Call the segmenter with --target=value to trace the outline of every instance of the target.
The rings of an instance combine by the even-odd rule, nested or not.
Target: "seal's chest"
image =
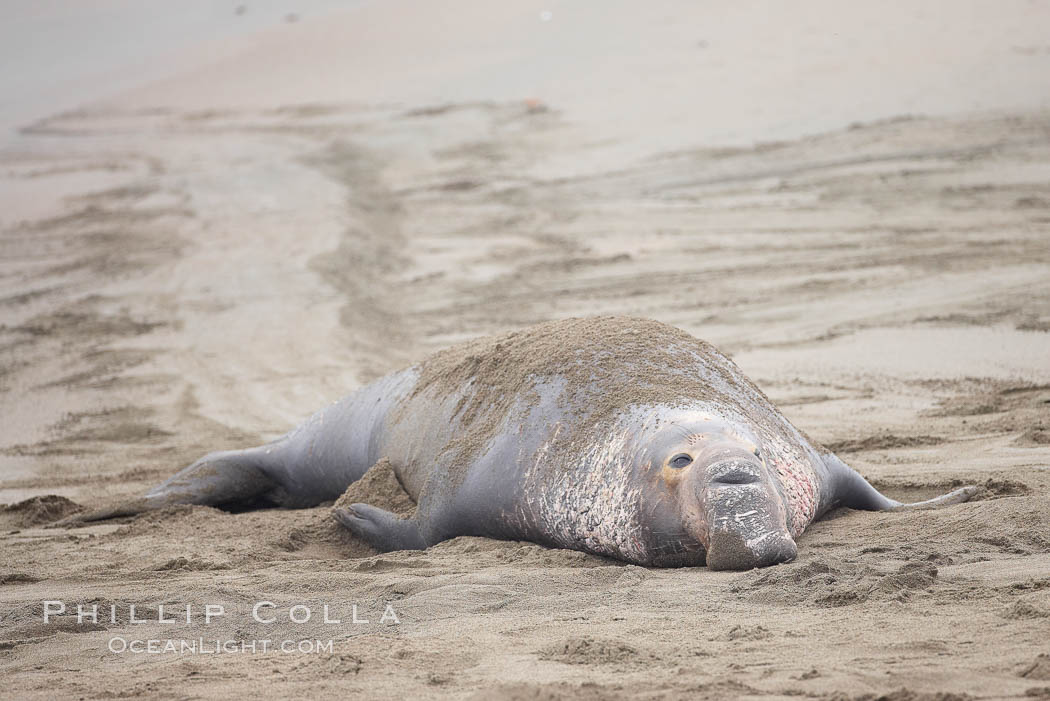
[[[631,561],[642,561],[647,551],[639,509],[642,502],[642,486],[638,481],[628,449],[629,434],[625,431],[593,445],[577,458],[576,469],[553,473],[539,464],[529,471],[528,484],[523,491],[527,509],[533,514],[536,525],[548,539],[566,548],[578,549]]]
[[[772,467],[787,499],[787,524],[792,536],[797,538],[815,518],[819,500],[817,487],[816,474],[809,462],[803,456],[792,454],[796,451],[789,451],[771,459]]]

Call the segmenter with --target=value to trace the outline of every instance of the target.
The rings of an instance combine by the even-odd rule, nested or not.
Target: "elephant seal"
[[[317,413],[288,434],[262,447],[208,454],[121,511],[126,514],[180,503],[242,508],[262,506],[305,507],[335,499],[380,459],[388,460],[404,489],[417,503],[415,514],[407,519],[363,503],[333,510],[338,521],[379,550],[421,549],[461,534],[516,539],[590,552],[645,566],[700,566],[739,570],[789,561],[797,555],[795,540],[809,524],[835,506],[872,510],[930,507],[965,501],[976,492],[971,486],[919,504],[903,505],[880,494],[856,472],[794,427],[729,358],[707,343],[663,323],[635,318],[602,317],[562,320],[457,345],[404,370],[386,376]]]

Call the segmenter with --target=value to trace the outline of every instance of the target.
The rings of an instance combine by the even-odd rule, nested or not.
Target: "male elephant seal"
[[[789,561],[797,555],[795,539],[816,519],[835,506],[879,510],[935,506],[966,501],[976,490],[967,487],[919,504],[903,505],[880,494],[851,468],[796,429],[730,359],[710,345],[666,324],[633,318],[607,317],[557,321],[452,347],[415,366],[384,377],[319,412],[285,436],[261,447],[209,454],[148,493],[124,514],[179,503],[245,508],[264,504],[303,508],[336,498],[378,460],[388,458],[398,479],[418,505],[413,518],[403,518],[364,503],[333,511],[339,522],[380,550],[421,549],[461,534],[516,539],[595,553],[646,566],[707,566],[713,569],[744,569]]]

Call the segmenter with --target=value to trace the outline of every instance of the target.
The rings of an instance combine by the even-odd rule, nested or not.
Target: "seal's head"
[[[787,526],[787,501],[776,475],[764,458],[762,447],[756,436],[740,425],[707,416],[678,417],[659,431],[650,445],[650,467],[672,495],[687,534],[702,544],[706,552],[706,565],[713,570],[740,570],[786,562],[796,558],[797,548]]]

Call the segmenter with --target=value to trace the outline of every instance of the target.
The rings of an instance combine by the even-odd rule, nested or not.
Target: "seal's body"
[[[742,569],[791,560],[796,554],[795,538],[813,521],[835,506],[880,510],[964,502],[975,491],[968,487],[917,505],[902,505],[879,494],[857,473],[795,429],[732,361],[708,344],[661,323],[631,318],[606,317],[557,321],[452,347],[413,367],[385,377],[321,411],[282,438],[262,447],[209,454],[159,486],[126,511],[141,511],[171,504],[311,506],[337,497],[381,458],[388,459],[403,487],[418,504],[414,517],[404,518],[362,503],[334,510],[339,522],[380,550],[421,549],[460,534],[519,539],[606,555],[636,564],[662,566],[706,565],[718,569]]]

